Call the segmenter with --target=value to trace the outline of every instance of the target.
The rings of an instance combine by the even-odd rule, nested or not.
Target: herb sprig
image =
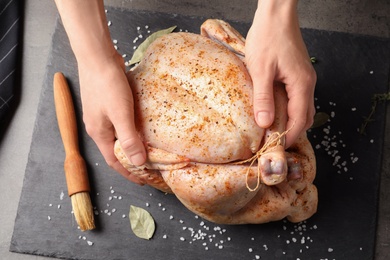
[[[376,111],[376,106],[377,108],[378,103],[383,102],[390,101],[390,92],[386,93],[378,94],[374,94],[371,99],[372,101],[372,102],[370,114],[366,117],[364,117],[364,121],[361,126],[359,132],[361,134],[365,134],[365,131],[367,127],[370,122],[374,121],[373,117]]]

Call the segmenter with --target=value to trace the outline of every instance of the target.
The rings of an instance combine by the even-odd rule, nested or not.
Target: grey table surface
[[[22,90],[19,105],[6,131],[0,140],[0,209],[0,259],[46,259],[43,257],[17,254],[9,252],[9,248],[26,166],[40,94],[45,75],[46,68],[57,11],[53,0],[26,1],[24,28],[23,66],[22,75]],[[299,11],[301,27],[361,34],[390,38],[390,2],[386,0],[300,0]],[[250,22],[256,7],[257,1],[241,0],[222,0],[208,1],[204,0],[182,1],[177,0],[153,1],[132,0],[126,1],[115,1],[105,1],[106,5],[131,9],[148,10],[194,15],[210,16]],[[377,234],[376,259],[390,259],[390,206],[388,202],[390,198],[390,134],[385,137],[381,178],[380,201]],[[389,133],[390,125],[390,106],[387,106],[386,132]]]

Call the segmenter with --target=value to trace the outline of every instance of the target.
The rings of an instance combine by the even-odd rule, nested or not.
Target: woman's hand
[[[314,91],[316,80],[316,74],[312,65],[305,45],[302,38],[299,26],[296,8],[297,8],[297,0],[259,0],[258,7],[251,27],[247,36],[245,49],[247,66],[253,81],[254,89],[254,110],[256,121],[260,127],[266,128],[270,126],[274,120],[275,114],[273,92],[274,82],[279,82],[284,84],[288,95],[288,105],[287,110],[288,116],[287,129],[290,129],[286,136],[286,148],[295,142],[296,138],[305,131],[312,125],[315,112],[314,103]]]
[[[144,146],[137,134],[134,122],[133,98],[131,90],[125,74],[124,62],[121,56],[116,55],[111,59],[94,64],[78,62],[81,91],[81,96],[83,111],[83,119],[86,127],[86,131],[95,142],[108,164],[117,171],[130,180],[140,184],[137,178],[133,177],[119,162],[114,154],[114,143],[117,136],[127,156],[134,165],[140,165],[144,163],[146,155]]]
[[[146,159],[145,148],[136,131],[134,119],[133,96],[125,74],[123,58],[118,54],[113,45],[108,28],[102,0],[90,0],[86,1],[74,0],[56,0],[56,4],[78,64],[83,114],[83,119],[88,133],[95,142],[109,165],[129,180],[141,184],[139,180],[128,172],[119,162],[114,154],[114,143],[117,137],[126,155],[134,165],[142,165]]]

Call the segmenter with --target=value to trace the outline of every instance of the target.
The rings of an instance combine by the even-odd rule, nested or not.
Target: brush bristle
[[[82,231],[91,230],[95,228],[94,220],[94,216],[93,209],[89,193],[87,192],[81,192],[79,193],[73,194],[71,197],[72,206],[75,217],[77,222],[79,226]]]

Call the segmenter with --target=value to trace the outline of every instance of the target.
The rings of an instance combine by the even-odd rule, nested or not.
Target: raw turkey
[[[123,166],[144,183],[165,192],[173,193],[189,210],[210,221],[222,224],[256,224],[279,220],[285,218],[293,222],[303,221],[316,213],[318,198],[316,187],[312,184],[316,173],[315,155],[305,133],[295,143],[285,151],[284,145],[287,117],[287,96],[283,86],[275,84],[274,91],[276,116],[273,125],[268,129],[259,128],[254,120],[252,98],[253,93],[251,79],[245,65],[244,45],[246,40],[225,21],[209,19],[201,27],[201,34],[180,32],[161,36],[150,45],[140,63],[127,74],[134,97],[137,130],[147,149],[147,163],[136,168],[124,154],[118,140],[115,146],[115,154]]]

